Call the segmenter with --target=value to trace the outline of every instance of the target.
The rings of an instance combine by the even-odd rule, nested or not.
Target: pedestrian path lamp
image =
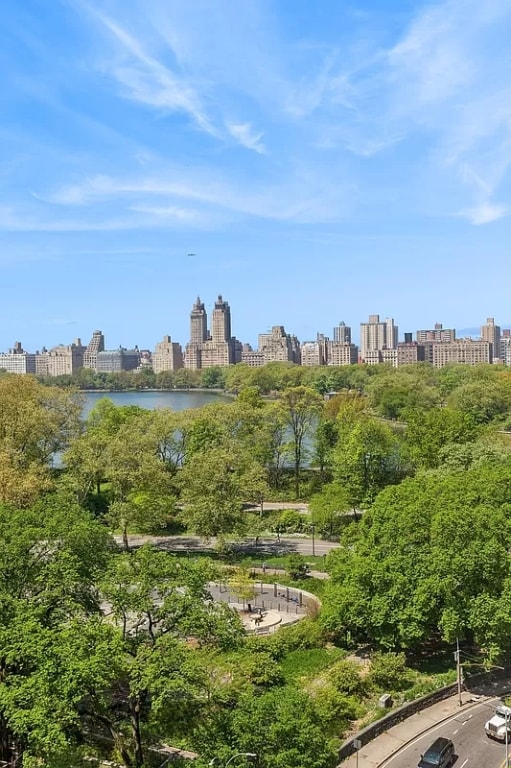
[[[251,760],[255,759],[258,756],[254,753],[246,752],[241,752],[234,755],[224,764],[224,768],[227,768],[232,762],[234,760],[240,757],[245,757]],[[216,765],[219,758],[215,757],[209,762],[209,766],[213,766]]]

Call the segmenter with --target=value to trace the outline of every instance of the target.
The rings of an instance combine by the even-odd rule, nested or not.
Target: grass
[[[309,650],[295,650],[288,653],[281,662],[281,667],[286,682],[291,682],[305,676],[312,677],[317,675],[331,666],[336,662],[345,657],[345,652],[338,648],[317,648]]]

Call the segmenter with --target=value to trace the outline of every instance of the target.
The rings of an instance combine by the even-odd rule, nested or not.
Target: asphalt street
[[[284,555],[297,552],[305,556],[314,554],[320,556],[328,554],[331,550],[339,547],[338,543],[309,538],[295,537],[281,537],[279,542],[276,538],[260,538],[256,546],[254,538],[247,539],[243,541],[236,542],[236,547],[241,550],[246,550],[263,561],[265,556],[276,555]],[[138,547],[145,543],[150,543],[161,548],[171,551],[210,551],[215,549],[216,539],[212,538],[207,541],[198,537],[190,536],[164,536],[160,537],[145,535],[134,534],[128,536],[130,547]],[[123,544],[121,535],[115,535],[116,543]]]
[[[418,765],[421,756],[432,742],[439,736],[450,738],[454,743],[456,751],[456,759],[453,764],[454,768],[500,768],[505,761],[505,745],[488,738],[484,731],[484,724],[493,714],[496,704],[501,699],[486,700],[466,711],[462,711],[413,740],[392,757],[380,763],[379,768],[413,768]]]

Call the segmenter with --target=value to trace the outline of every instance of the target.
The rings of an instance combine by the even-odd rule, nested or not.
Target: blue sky
[[[188,314],[198,293],[210,311],[218,292],[230,302],[235,336],[255,344],[258,333],[277,323],[306,341],[343,320],[354,329],[372,313],[394,317],[402,333],[439,323],[460,329],[477,326],[491,315],[503,326],[511,325],[509,298],[511,214],[511,5],[508,0],[449,0],[432,4],[406,0],[138,0],[27,0],[4,4],[0,38],[0,61],[3,73],[0,95],[0,257],[4,287],[1,307],[0,350],[19,339],[28,350],[89,337],[95,328],[103,329],[109,347],[139,345],[150,349],[165,333],[184,344],[188,338]]]

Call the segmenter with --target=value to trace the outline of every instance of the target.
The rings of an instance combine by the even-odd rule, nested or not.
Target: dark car
[[[453,763],[455,756],[454,744],[449,738],[438,737],[431,745],[421,757],[418,768],[446,768]]]

